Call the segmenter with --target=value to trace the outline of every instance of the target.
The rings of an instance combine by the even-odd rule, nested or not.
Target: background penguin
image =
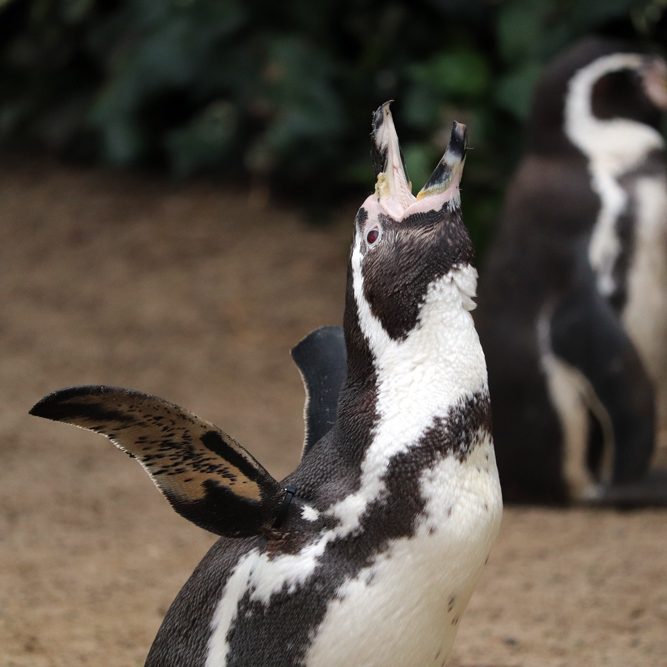
[[[357,214],[349,266],[344,325],[347,366],[343,376],[334,358],[333,386],[343,381],[332,427],[330,382],[318,383],[314,367],[326,361],[328,332],[308,338],[294,350],[310,396],[307,412],[310,421],[303,459],[295,471],[279,484],[248,452],[220,429],[165,401],[128,390],[105,387],[82,387],[56,392],[33,406],[32,414],[102,432],[141,463],[177,511],[195,523],[222,536],[203,559],[170,608],[148,656],[148,666],[295,665],[442,665],[447,658],[461,617],[498,531],[502,505],[490,429],[488,386],[484,358],[470,313],[477,284],[470,239],[461,219],[458,190],[465,152],[465,127],[455,123],[446,153],[417,198],[410,193],[388,104],[374,115],[374,148],[381,167],[374,194],[368,197]],[[314,442],[315,426],[327,434]]]
[[[526,152],[509,187],[497,237],[490,249],[480,285],[479,330],[489,367],[498,463],[506,500],[556,502],[577,499],[656,501],[667,496],[667,485],[650,488],[631,485],[647,472],[654,447],[654,411],[656,407],[661,428],[667,426],[667,185],[664,142],[659,130],[660,111],[667,109],[667,67],[662,59],[614,42],[588,38],[548,65],[535,90]]]

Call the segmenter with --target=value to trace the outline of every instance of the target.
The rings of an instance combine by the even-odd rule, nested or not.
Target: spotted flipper
[[[139,460],[157,486],[177,512],[202,528],[221,535],[238,536],[254,534],[272,523],[278,513],[283,493],[277,481],[238,443],[217,427],[162,399],[127,389],[103,386],[81,386],[57,391],[45,397],[30,410],[30,414],[56,421],[66,422],[105,435],[119,448]]]
[[[306,400],[304,410],[305,430],[304,454],[332,428],[336,420],[338,396],[346,377],[346,352],[343,329],[336,326],[326,326],[313,331],[295,346],[291,351],[292,357],[301,374],[306,394]]]

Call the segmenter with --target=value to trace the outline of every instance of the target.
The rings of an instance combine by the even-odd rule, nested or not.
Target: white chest
[[[628,274],[627,299],[622,315],[624,325],[637,348],[647,370],[654,380],[658,394],[658,401],[663,427],[667,422],[667,326],[667,180],[663,177],[647,177],[637,180],[633,199],[636,203],[635,246]]]
[[[240,600],[249,592],[252,600],[269,604],[274,594],[284,590],[296,591],[305,586],[325,590],[338,571],[355,571],[354,577],[344,579],[329,599],[322,621],[312,629],[313,641],[305,655],[305,664],[313,667],[344,665],[375,666],[442,665],[452,646],[460,620],[498,532],[502,509],[501,493],[491,438],[484,430],[479,430],[472,450],[463,462],[448,453],[423,471],[419,479],[419,492],[424,501],[424,509],[412,534],[394,540],[382,547],[367,565],[359,569],[348,567],[348,563],[327,561],[327,569],[316,568],[329,541],[346,532],[341,526],[322,535],[295,554],[271,558],[254,550],[241,559],[228,581],[212,622],[206,667],[223,667],[229,658],[228,631],[234,624]],[[362,531],[358,535],[341,557],[354,563],[360,552],[368,551],[363,540],[376,540]]]
[[[449,653],[461,618],[499,529],[502,502],[493,449],[489,436],[484,436],[466,462],[460,463],[453,457],[447,457],[421,476],[421,492],[428,500],[425,514],[413,536],[395,540],[353,579],[344,583],[328,606],[326,614],[307,655],[306,664],[313,667],[341,665],[374,666],[442,665]]]

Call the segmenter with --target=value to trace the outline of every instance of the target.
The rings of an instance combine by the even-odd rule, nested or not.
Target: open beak
[[[458,189],[463,171],[467,146],[467,129],[465,125],[454,121],[448,146],[443,156],[428,180],[417,195],[417,200],[436,195],[443,194],[454,187]]]
[[[391,101],[387,101],[373,113],[372,134],[372,157],[376,173],[376,181],[375,190],[378,197],[390,213],[402,213],[415,199],[405,171],[405,167],[399,144],[398,138],[390,109]]]
[[[642,71],[642,80],[645,93],[654,105],[663,111],[667,111],[667,63],[660,57],[655,56],[648,59]]]
[[[398,139],[390,109],[391,102],[386,102],[376,110],[373,116],[372,145],[372,156],[376,174],[375,196],[386,213],[396,220],[400,220],[412,214],[432,210],[439,210],[448,202],[454,207],[459,206],[459,185],[463,170],[467,145],[467,133],[466,126],[457,122],[453,123],[449,144],[443,156],[425,185],[415,197],[412,193],[411,184],[407,177]]]

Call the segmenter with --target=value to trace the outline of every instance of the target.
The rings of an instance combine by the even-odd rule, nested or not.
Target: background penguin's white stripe
[[[565,102],[565,132],[570,141],[588,157],[604,164],[607,171],[615,175],[641,164],[649,152],[662,146],[663,140],[660,133],[648,125],[632,120],[620,118],[601,120],[595,117],[592,110],[592,90],[598,79],[606,74],[629,68],[636,69],[642,65],[642,57],[637,54],[614,54],[600,58],[579,70],[571,79]]]
[[[650,152],[663,147],[663,140],[659,132],[650,126],[632,120],[618,118],[607,120],[601,120],[595,117],[592,110],[592,90],[599,78],[609,73],[627,68],[638,69],[642,63],[641,55],[629,53],[625,54],[614,54],[600,58],[579,70],[570,81],[565,103],[565,133],[572,143],[588,157],[592,189],[600,196],[601,208],[593,230],[589,247],[590,262],[596,272],[598,287],[603,295],[610,296],[616,287],[612,275],[621,247],[616,228],[617,219],[627,204],[627,195],[617,181],[618,177],[638,167],[646,158]]]
[[[610,416],[599,399],[590,382],[581,371],[561,359],[553,352],[550,334],[552,308],[544,307],[538,320],[537,335],[540,358],[552,404],[558,415],[562,430],[563,450],[563,473],[570,495],[574,499],[591,499],[598,496],[600,488],[588,468],[587,461],[588,440],[590,427],[588,413],[592,412],[599,423],[603,433],[603,445],[602,482],[608,482],[611,478],[614,449],[614,437]]]
[[[596,272],[598,288],[603,295],[608,296],[616,289],[612,272],[622,247],[615,225],[628,204],[629,196],[617,180],[641,166],[652,151],[664,149],[664,140],[659,132],[650,126],[627,119],[598,120],[593,116],[591,105],[592,88],[600,76],[620,69],[640,67],[642,60],[638,54],[614,54],[599,59],[580,70],[571,80],[565,107],[565,130],[567,137],[588,157],[592,188],[600,196],[601,208],[592,233],[589,248],[590,263]],[[667,182],[664,175],[639,178],[632,193],[636,207],[634,231],[635,245],[627,276],[627,299],[622,315],[623,322],[637,347],[647,370],[658,389],[658,420],[664,430],[667,425],[667,370],[664,347],[667,336],[667,298],[655,285],[667,285]]]
[[[591,235],[589,246],[589,260],[596,274],[596,281],[599,292],[606,297],[611,297],[617,288],[613,275],[613,271],[621,251],[621,242],[617,233],[617,222],[627,205],[628,197],[615,179],[599,165],[591,164],[593,190],[600,196],[601,202],[600,211]]]
[[[579,381],[581,373],[555,356],[551,347],[550,335],[551,319],[551,308],[544,308],[537,322],[537,336],[540,360],[545,376],[547,388],[561,425],[563,445],[563,474],[571,496],[577,498],[591,494],[594,487],[594,481],[586,465],[586,455],[588,436],[588,421]]]

